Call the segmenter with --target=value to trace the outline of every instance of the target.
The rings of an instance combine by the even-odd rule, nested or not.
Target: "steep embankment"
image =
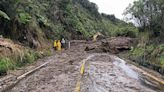
[[[164,19],[163,14],[164,16],[164,10],[163,6],[164,4],[164,0],[135,0],[133,4],[128,6],[124,14],[128,16],[128,15],[132,15],[132,17],[128,19],[133,20],[135,20],[135,23],[140,27],[138,28],[140,32],[138,38],[138,45],[135,45],[133,50],[131,50],[129,57],[134,61],[144,66],[157,71],[164,75],[164,36]]]
[[[0,76],[5,75],[6,75],[8,70],[11,69],[16,69],[21,67],[22,66],[33,63],[33,62],[39,58],[41,58],[45,56],[50,55],[49,49],[48,51],[47,49],[40,51],[35,51],[31,49],[27,48],[16,43],[9,39],[0,38]]]
[[[14,62],[14,66],[21,65],[25,63],[33,61],[37,58],[41,56],[44,52],[51,53],[46,49],[52,48],[52,44],[51,44],[54,39],[62,39],[60,38],[64,37],[67,39],[85,39],[89,38],[94,34],[99,31],[100,32],[104,35],[107,36],[130,36],[135,37],[137,34],[136,29],[133,25],[129,24],[126,23],[118,19],[113,15],[100,14],[98,11],[98,8],[96,4],[92,3],[87,0],[40,0],[5,0],[1,0],[0,3],[0,33],[1,37],[8,38],[14,41],[13,44],[15,44],[19,43],[24,49],[18,49],[21,51],[25,53],[25,55],[21,56],[12,52],[8,51],[12,55],[8,54],[7,56],[1,56],[0,58],[0,62],[3,63],[0,67],[0,69],[5,69],[5,71],[9,69],[7,62]],[[4,47],[5,46],[1,46],[0,48],[2,48],[1,52],[3,53]],[[35,54],[33,54],[34,50],[40,51]],[[14,57],[19,57],[15,59],[11,58]]]
[[[156,71],[163,75],[164,75],[164,45],[161,41],[161,43],[157,43],[159,42],[154,40],[158,38],[150,37],[150,34],[145,32],[143,32],[141,33],[140,34],[138,42],[138,45],[136,45],[135,44],[134,49],[131,50],[128,55],[129,59],[133,60],[134,62],[138,63],[138,64],[148,68]]]
[[[87,0],[48,0],[50,1],[45,0],[39,1],[41,0],[29,0],[25,1],[17,0],[16,1],[10,0],[6,1],[2,0],[1,2],[0,0],[0,10],[7,14],[4,16],[0,15],[0,26],[1,34],[5,37],[10,38],[16,40],[33,48],[35,48],[43,46],[46,41],[47,43],[47,39],[51,40],[59,38],[64,37],[68,39],[82,39],[87,38],[91,36],[98,31],[102,32],[104,35],[117,36],[123,35],[124,36],[134,34],[135,37],[136,35],[133,30],[137,30],[133,26],[122,21],[118,19],[113,15],[100,14],[98,11],[98,8],[96,4],[92,3]],[[10,18],[6,19],[5,16]]]

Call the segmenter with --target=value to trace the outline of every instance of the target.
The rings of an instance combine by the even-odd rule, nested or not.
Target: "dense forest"
[[[129,57],[133,60],[144,66],[148,67],[157,71],[163,74],[164,74],[164,68],[163,70],[164,64],[164,25],[164,0],[138,0],[133,3],[133,5],[129,5],[126,10],[125,15],[133,15],[128,19],[131,20],[135,20],[135,22],[138,26],[139,32],[140,32],[138,36],[139,40],[138,39],[138,44],[130,53]]]

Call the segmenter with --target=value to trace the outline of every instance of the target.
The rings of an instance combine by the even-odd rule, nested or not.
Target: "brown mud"
[[[161,92],[164,90],[160,90],[153,87],[155,86],[148,86],[144,84],[143,85],[144,76],[141,75],[133,66],[133,65],[128,64],[123,60],[115,56],[108,53],[102,53],[104,52],[98,53],[87,53],[85,50],[86,46],[91,45],[84,42],[85,43],[78,43],[78,45],[76,41],[76,44],[72,44],[71,48],[68,50],[63,51],[59,52],[55,52],[54,55],[46,59],[46,62],[50,62],[48,65],[32,74],[26,78],[21,81],[11,89],[8,90],[8,92],[75,92],[76,85],[79,80],[80,79],[80,84],[81,92]],[[86,60],[84,77],[80,78],[79,78],[80,76],[80,71],[81,65],[83,60]],[[142,78],[143,80],[140,79]]]

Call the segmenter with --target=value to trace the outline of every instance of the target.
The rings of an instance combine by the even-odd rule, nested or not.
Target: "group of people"
[[[61,41],[59,40],[55,40],[54,43],[54,49],[58,51],[59,51],[63,49],[65,49],[66,43],[65,39],[63,37]]]

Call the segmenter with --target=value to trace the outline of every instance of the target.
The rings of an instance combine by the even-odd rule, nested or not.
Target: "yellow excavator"
[[[100,35],[100,37],[104,37],[104,35],[102,33],[98,32],[95,34],[94,34],[92,39],[93,41],[97,41],[97,39]]]

